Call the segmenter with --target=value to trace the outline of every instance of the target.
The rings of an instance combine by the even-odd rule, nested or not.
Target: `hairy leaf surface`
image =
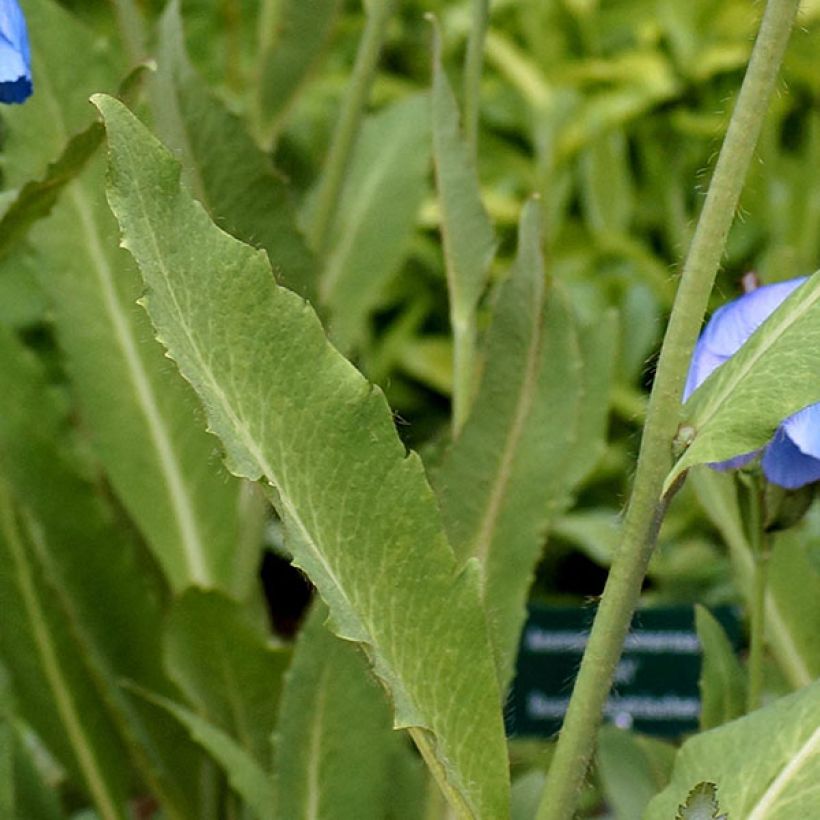
[[[237,475],[269,484],[286,527],[295,562],[307,572],[329,604],[335,632],[364,646],[394,700],[397,727],[408,727],[450,798],[471,816],[504,817],[507,813],[507,764],[499,695],[474,566],[460,572],[442,531],[435,502],[417,457],[406,452],[396,434],[385,398],[328,344],[315,313],[296,295],[275,285],[266,258],[220,231],[180,185],[180,165],[119,102],[101,95],[94,98],[107,123],[110,154],[109,201],[122,226],[125,244],[137,259],[149,289],[145,302],[161,339],[205,404],[210,425],[226,446],[228,468]]]
[[[732,818],[747,820],[792,820],[799,817],[810,817],[815,813],[820,795],[820,680],[807,687],[733,722],[691,738],[683,746],[677,756],[670,785],[650,803],[644,820],[667,820],[686,799],[689,790],[702,781],[717,784],[721,812]]]

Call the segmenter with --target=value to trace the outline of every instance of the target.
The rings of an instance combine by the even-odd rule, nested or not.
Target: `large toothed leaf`
[[[186,53],[178,2],[171,2],[160,21],[157,78],[151,89],[152,108],[159,136],[183,163],[186,182],[218,225],[241,240],[266,250],[279,282],[309,299],[314,297],[316,272],[315,262],[296,226],[295,211],[287,184],[275,171],[268,157],[256,146],[239,118],[230,112],[210,91],[190,63]]]
[[[699,783],[708,782],[716,785],[721,812],[732,818],[747,820],[788,820],[814,816],[820,797],[820,680],[809,686],[745,717],[687,740],[677,756],[670,785],[649,804],[644,820],[666,820],[674,816],[678,806],[684,804],[691,789]]]
[[[820,366],[820,271],[789,296],[755,332],[733,357],[714,371],[694,393],[683,408],[683,422],[694,430],[693,441],[667,478],[667,487],[687,468],[697,464],[717,462],[758,449],[767,442],[783,419],[803,408],[820,400],[820,383],[816,377]]]
[[[404,451],[383,396],[328,344],[315,313],[296,294],[276,286],[265,256],[219,231],[180,185],[180,168],[173,158],[119,102],[105,96],[93,98],[105,117],[109,142],[109,200],[149,288],[145,302],[162,341],[203,400],[211,427],[222,439],[232,473],[269,484],[285,523],[295,562],[307,572],[329,605],[335,632],[363,645],[394,700],[396,725],[409,728],[451,799],[469,816],[505,817],[507,813],[507,765],[499,696],[474,565],[460,572],[442,531],[435,503],[418,458]]]
[[[283,647],[274,645],[262,625],[257,623],[241,605],[218,592],[192,589],[185,592],[175,603],[166,625],[164,641],[166,665],[171,676],[199,714],[233,737],[265,770],[270,768],[270,738],[274,728],[282,678],[291,653]]]
[[[348,173],[331,245],[320,283],[321,300],[330,313],[331,333],[335,343],[345,350],[360,342],[366,319],[377,304],[386,283],[398,267],[407,248],[427,185],[430,156],[430,116],[428,95],[417,95],[403,99],[368,119],[364,124]]]
[[[96,495],[95,486],[78,474],[69,456],[64,408],[49,386],[42,367],[7,330],[0,328],[0,395],[13,397],[0,414],[0,473],[8,483],[11,512],[7,513],[0,605],[3,616],[0,646],[24,708],[23,714],[60,758],[91,787],[107,770],[113,771],[114,783],[121,786],[131,758],[155,792],[176,812],[196,812],[195,793],[197,754],[181,732],[170,731],[154,710],[128,698],[119,685],[124,677],[165,693],[174,692],[162,671],[159,643],[162,600],[166,592],[154,568],[127,530],[118,529],[109,509]]]
[[[164,358],[162,348],[153,341],[150,323],[136,304],[142,285],[133,260],[117,247],[117,226],[106,205],[101,160],[90,165],[78,180],[66,186],[51,216],[37,224],[31,234],[41,283],[52,302],[59,343],[64,351],[84,421],[93,435],[96,451],[119,497],[141,530],[175,588],[197,583],[243,593],[253,577],[242,564],[243,552],[238,548],[240,483],[229,480],[215,453],[214,441],[197,424],[200,411],[194,394]],[[47,0],[33,0],[27,7],[38,93],[25,105],[8,112],[8,163],[13,176],[36,156],[42,167],[61,152],[65,143],[94,116],[86,97],[93,91],[115,86],[117,73],[92,36],[67,13]]]
[[[433,152],[440,207],[451,316],[454,327],[458,327],[471,317],[487,281],[487,273],[495,253],[495,241],[493,229],[481,200],[477,171],[461,132],[457,102],[441,63],[441,45],[437,27],[433,25],[433,73],[432,102]]]
[[[540,246],[540,208],[530,201],[522,216],[518,255],[513,272],[500,292],[487,342],[487,360],[472,414],[434,477],[450,539],[461,561],[474,556],[484,565],[486,601],[491,602],[493,637],[503,683],[509,680],[525,614],[525,602],[550,518],[566,505],[567,488],[564,484],[574,448],[582,394],[580,351],[571,312],[560,290],[546,282]]]
[[[392,731],[387,700],[368,668],[363,654],[355,645],[339,640],[325,628],[326,607],[315,606],[300,633],[292,665],[288,673],[275,740],[276,756],[277,820],[330,816],[338,820],[381,820],[386,817],[395,785],[391,780],[390,763],[395,744],[405,739]]]

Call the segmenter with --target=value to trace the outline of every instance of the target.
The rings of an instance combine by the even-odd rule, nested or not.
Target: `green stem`
[[[753,711],[760,706],[763,683],[763,662],[765,650],[765,617],[769,548],[768,539],[764,529],[764,490],[762,476],[753,476],[747,489],[749,499],[747,517],[748,538],[753,560],[753,574],[752,593],[749,599],[750,619],[750,646],[748,668],[747,713]]]
[[[310,244],[321,257],[327,250],[345,176],[386,34],[387,26],[397,4],[397,0],[378,0],[372,4],[359,46],[354,66],[332,138],[325,166],[316,196],[315,204],[307,231]]]
[[[595,619],[539,807],[537,820],[569,820],[573,814],[593,750],[598,725],[634,609],[668,498],[661,497],[664,480],[671,466],[671,445],[678,425],[680,401],[691,354],[700,328],[728,234],[798,8],[800,0],[769,0],[683,271],[664,340],[647,413],[632,495],[625,517],[618,550]]]
[[[457,437],[468,417],[470,412],[473,394],[475,366],[476,332],[475,312],[465,319],[452,322],[453,341],[453,373],[452,416],[453,436]]]
[[[488,26],[490,0],[473,0],[472,26],[470,30],[464,68],[464,134],[471,156],[475,159],[477,152],[479,112],[480,100],[480,85],[483,62],[484,43]]]

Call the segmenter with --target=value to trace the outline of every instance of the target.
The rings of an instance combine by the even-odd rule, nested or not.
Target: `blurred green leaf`
[[[430,158],[430,116],[428,95],[418,95],[402,99],[365,121],[348,171],[328,256],[320,282],[321,301],[330,314],[330,331],[334,342],[343,350],[354,348],[361,342],[365,322],[381,296],[386,281],[396,272],[408,247],[422,199],[426,192]]]
[[[718,815],[719,808],[717,798],[717,789],[713,783],[703,782],[693,788],[689,793],[684,803],[678,809],[675,820],[727,820],[727,814]]]
[[[532,200],[522,213],[518,254],[513,271],[500,290],[487,340],[486,362],[473,410],[458,438],[452,445],[434,479],[448,532],[459,560],[477,557],[484,569],[484,597],[493,612],[492,631],[501,681],[506,684],[512,671],[534,567],[542,551],[548,523],[569,501],[565,477],[577,440],[577,425],[582,394],[581,354],[572,315],[558,286],[546,284],[540,242],[541,209]]]
[[[173,691],[161,668],[159,637],[164,586],[127,529],[117,529],[111,511],[99,499],[92,484],[79,476],[69,458],[65,413],[37,361],[4,329],[0,328],[0,395],[16,397],[0,415],[0,465],[11,492],[6,501],[5,570],[0,591],[3,612],[21,621],[0,631],[0,644],[26,718],[57,756],[90,784],[109,780],[121,792],[128,777],[128,754],[155,791],[178,813],[195,811],[196,755],[183,736],[168,729],[153,711],[133,702],[119,689],[121,678],[132,679],[163,693]],[[183,776],[175,769],[184,763]]]
[[[668,820],[696,783],[709,782],[717,785],[721,810],[730,818],[749,820],[787,820],[811,816],[817,807],[817,790],[820,783],[820,680],[745,717],[687,740],[677,755],[670,785],[650,803],[644,820]]]
[[[221,587],[242,594],[252,579],[237,548],[239,482],[230,482],[214,457],[214,442],[196,424],[199,407],[191,391],[168,366],[161,347],[152,341],[149,321],[135,303],[142,286],[133,262],[116,246],[116,227],[103,196],[103,167],[96,161],[75,181],[68,185],[49,218],[38,222],[32,232],[40,280],[53,305],[59,342],[67,356],[69,369],[84,419],[93,433],[95,448],[119,497],[147,539],[164,570],[177,589],[192,583]],[[46,0],[32,0],[29,21],[36,69],[42,86],[29,104],[9,114],[9,158],[34,155],[46,158],[58,154],[74,132],[77,121],[85,128],[94,111],[87,104],[88,91],[113,86],[116,72],[92,36],[64,11]],[[19,141],[36,130],[39,134],[36,151]],[[71,58],[67,60],[63,48],[69,40],[72,44]],[[71,77],[75,87],[56,92]]]
[[[169,675],[184,693],[198,714],[229,734],[267,771],[270,767],[270,737],[274,728],[282,678],[289,659],[289,652],[273,642],[240,604],[215,591],[190,589],[176,600],[167,620],[164,637],[164,657]]]
[[[776,535],[768,569],[768,592],[793,640],[795,647],[813,679],[820,677],[820,585],[820,574],[807,555],[807,540],[804,533],[799,530]]]
[[[324,53],[340,9],[340,0],[284,0],[276,4],[275,21],[260,15],[260,25],[265,27],[261,34],[263,45],[260,51],[257,90],[257,109],[258,126],[263,144],[270,146],[274,141],[282,121],[303,83]]]
[[[581,195],[586,220],[592,233],[624,233],[628,231],[633,211],[634,195],[631,172],[629,167],[628,146],[623,131],[616,129],[597,137],[582,152],[579,158],[581,182]]]
[[[465,812],[503,817],[507,812],[507,762],[498,691],[474,565],[460,572],[441,530],[434,500],[417,457],[405,454],[384,399],[329,345],[313,312],[297,296],[275,285],[264,257],[219,231],[179,185],[179,165],[121,104],[103,95],[94,99],[106,119],[110,152],[109,199],[150,289],[145,302],[165,345],[204,400],[212,429],[222,437],[232,473],[267,483],[285,525],[295,561],[311,577],[330,606],[334,632],[364,645],[395,702],[397,726],[408,727],[451,798]],[[442,681],[460,696],[442,702],[439,696]]]
[[[283,696],[275,738],[277,805],[276,817],[282,820],[303,817],[331,816],[336,820],[383,820],[387,815],[394,784],[390,780],[390,765],[395,746],[404,738],[392,731],[389,708],[383,692],[371,676],[364,657],[356,646],[334,636],[323,625],[328,612],[322,604],[314,607],[300,633]]]
[[[598,736],[597,767],[604,795],[617,820],[630,820],[641,817],[651,798],[667,785],[676,751],[674,746],[655,739],[641,736],[613,726],[602,726]]]
[[[433,77],[432,102],[433,152],[442,220],[441,225],[453,321],[455,325],[473,314],[487,281],[487,274],[495,253],[495,240],[492,227],[482,203],[477,172],[461,133],[458,106],[441,62],[441,46],[438,29],[433,26]]]
[[[695,608],[696,629],[702,648],[702,666],[699,684],[701,695],[701,705],[700,726],[703,731],[719,726],[743,715],[746,707],[746,677],[728,638],[720,624],[708,610],[696,603]]]
[[[788,297],[755,332],[732,358],[713,372],[694,393],[683,408],[683,422],[695,430],[694,440],[666,478],[667,487],[686,469],[696,464],[716,462],[756,450],[767,442],[783,419],[820,399],[820,388],[815,377],[820,363],[820,271]]]
[[[232,788],[255,814],[259,820],[272,820],[275,803],[275,791],[271,777],[256,761],[250,753],[246,751],[225,732],[187,708],[169,699],[137,687],[129,686],[140,696],[164,710],[189,732],[190,736],[208,753],[224,772]]]

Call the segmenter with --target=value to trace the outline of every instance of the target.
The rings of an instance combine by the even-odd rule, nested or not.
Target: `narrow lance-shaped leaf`
[[[157,76],[149,91],[157,132],[165,144],[176,153],[183,165],[186,182],[217,224],[241,240],[266,250],[280,283],[310,299],[315,297],[316,263],[296,225],[295,210],[287,183],[274,169],[269,158],[255,144],[239,117],[230,112],[207,87],[187,58],[178,1],[170,2],[160,21]]]
[[[275,793],[271,777],[242,746],[224,731],[180,704],[159,695],[134,687],[129,687],[148,701],[163,709],[188,731],[192,738],[208,753],[224,772],[232,788],[254,812],[258,820],[269,820],[273,817]]]
[[[59,343],[67,355],[67,363],[84,420],[92,433],[96,451],[120,499],[141,530],[173,585],[179,589],[193,583],[244,593],[250,577],[237,550],[240,484],[229,480],[214,454],[213,440],[195,423],[200,411],[192,391],[169,366],[160,346],[153,341],[150,323],[135,303],[142,286],[133,261],[116,246],[117,227],[105,203],[101,163],[94,162],[65,190],[51,216],[37,224],[32,232],[41,283],[52,301]],[[27,10],[38,90],[27,105],[8,113],[10,160],[25,162],[33,152],[44,162],[62,150],[80,122],[86,126],[93,113],[86,96],[96,89],[111,87],[117,74],[91,34],[63,10],[46,0],[32,0]],[[66,54],[65,43],[71,43],[70,54]]]
[[[8,331],[0,327],[0,395],[14,397],[0,412],[0,468],[21,511],[16,536],[6,538],[7,558],[1,564],[11,566],[0,591],[0,608],[10,625],[0,631],[0,644],[25,707],[25,715],[55,754],[88,781],[95,782],[93,759],[103,773],[110,766],[119,784],[132,760],[175,818],[196,811],[197,753],[182,733],[170,731],[151,709],[131,701],[119,687],[125,677],[164,693],[173,691],[162,672],[159,642],[162,598],[167,593],[155,569],[127,529],[116,528],[111,511],[100,501],[91,482],[80,476],[66,453],[68,428],[63,405],[56,398],[41,365]],[[72,731],[74,701],[82,730],[89,737],[82,746]],[[76,750],[87,747],[100,749],[90,757]],[[23,618],[19,625],[11,624],[11,617]],[[65,690],[65,700],[54,692]],[[62,710],[55,717],[54,704]]]
[[[729,640],[719,622],[703,606],[695,605],[696,627],[703,654],[701,674],[700,678],[701,704],[700,726],[702,730],[710,729],[728,722],[744,714],[746,699],[745,676]]]
[[[100,713],[96,690],[82,660],[74,648],[70,633],[50,592],[41,578],[42,570],[32,559],[30,543],[25,534],[7,485],[0,478],[0,603],[4,609],[3,628],[0,632],[0,652],[16,686],[21,712],[45,741],[78,786],[84,787],[104,820],[125,820],[127,755],[108,716]]]
[[[668,820],[685,800],[690,790],[702,781],[716,784],[721,811],[729,818],[748,820],[790,820],[812,816],[816,811],[820,786],[820,680],[807,687],[737,720],[689,739],[678,752],[670,785],[650,803],[643,820]]]
[[[364,656],[356,646],[335,637],[323,626],[328,611],[322,604],[315,606],[299,635],[292,665],[288,673],[275,739],[278,820],[331,816],[336,820],[381,820],[389,815],[389,799],[394,789],[389,779],[391,756],[395,744],[405,739],[393,733],[385,695],[371,675]]]
[[[820,382],[816,379],[820,365],[820,271],[791,294],[763,323],[731,359],[716,369],[694,393],[683,408],[684,424],[694,429],[694,439],[666,479],[667,488],[685,469],[696,464],[717,462],[753,451],[764,445],[785,418],[803,408],[820,400]]]
[[[338,217],[334,224],[332,241],[320,283],[321,299],[330,316],[330,332],[335,344],[346,350],[360,343],[368,316],[377,305],[385,285],[397,269],[408,246],[422,199],[427,189],[430,131],[429,99],[427,95],[417,95],[400,100],[365,121],[347,175]]]
[[[199,714],[229,734],[267,770],[270,766],[270,737],[274,728],[281,681],[291,653],[283,647],[275,645],[261,625],[256,623],[241,605],[218,592],[190,589],[177,599],[166,623],[164,642],[165,661],[169,673]]]
[[[492,612],[493,637],[502,681],[505,685],[511,675],[534,566],[540,556],[549,519],[566,504],[565,473],[574,447],[581,399],[581,360],[572,315],[559,289],[546,283],[540,244],[540,209],[535,201],[529,202],[522,215],[518,254],[512,274],[501,288],[487,340],[486,364],[472,413],[434,478],[450,539],[461,561],[474,555],[485,568],[484,596]]]
[[[498,689],[473,565],[460,573],[440,525],[434,500],[417,457],[404,451],[382,393],[371,386],[327,341],[315,313],[296,295],[275,285],[265,257],[218,230],[180,185],[180,166],[119,102],[99,95],[93,99],[105,117],[110,149],[109,201],[122,226],[125,244],[136,257],[149,289],[145,301],[163,343],[202,397],[212,429],[223,439],[231,472],[270,485],[286,527],[296,563],[307,572],[330,607],[335,632],[363,645],[394,700],[396,726],[408,727],[443,788],[466,816],[505,817],[508,811],[507,763]]]
[[[434,160],[441,212],[443,238],[452,316],[456,325],[472,315],[487,281],[487,273],[495,252],[495,240],[492,227],[481,200],[477,172],[466,143],[461,132],[457,102],[441,63],[441,43],[437,25],[433,23],[433,80],[432,95]]]

